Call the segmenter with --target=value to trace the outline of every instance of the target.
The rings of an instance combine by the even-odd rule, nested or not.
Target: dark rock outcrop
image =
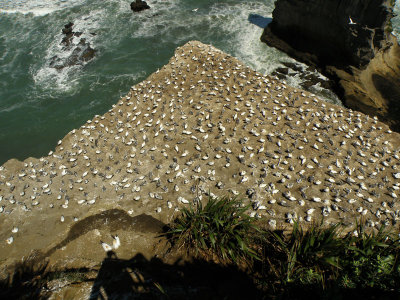
[[[346,106],[360,110],[371,115],[376,115],[389,124],[396,130],[400,131],[400,52],[397,40],[391,32],[391,19],[393,15],[394,0],[355,0],[351,1],[337,0],[278,0],[273,15],[273,20],[265,29],[261,39],[269,45],[278,48],[298,60],[313,66],[336,83],[335,92],[343,99]]]
[[[64,47],[62,47],[62,51],[71,53],[65,58],[57,56],[52,57],[50,63],[50,67],[60,70],[66,67],[70,67],[76,65],[82,65],[87,62],[94,58],[96,50],[92,48],[89,42],[87,42],[85,38],[80,38],[79,42],[76,44],[73,42],[75,38],[78,38],[84,33],[80,32],[73,32],[73,27],[74,23],[70,22],[66,24],[62,30],[64,36],[60,44]]]
[[[150,7],[145,1],[141,0],[136,0],[136,1],[131,3],[130,6],[132,11],[135,12],[139,12],[146,9],[150,9]]]
[[[71,22],[70,22],[64,26],[64,29],[62,29],[62,33],[66,35],[70,34],[71,32],[72,34],[72,26],[75,25]]]
[[[270,74],[277,77],[281,80],[288,80],[289,77],[299,77],[301,80],[300,86],[305,90],[312,92],[314,87],[319,85],[321,88],[332,90],[334,83],[332,80],[322,78],[316,74],[316,69],[312,67],[308,67],[304,69],[298,64],[287,62],[282,62],[280,63],[286,67],[278,67]]]

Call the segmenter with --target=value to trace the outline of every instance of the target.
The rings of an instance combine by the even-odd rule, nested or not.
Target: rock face
[[[146,9],[150,9],[150,7],[145,1],[141,0],[136,0],[136,1],[131,3],[130,5],[133,12],[139,12]]]
[[[363,215],[371,227],[380,224],[396,224],[400,218],[400,181],[400,135],[390,131],[386,125],[364,114],[318,100],[314,95],[288,86],[271,77],[255,72],[236,59],[211,46],[196,42],[190,42],[177,50],[169,63],[142,82],[137,84],[102,116],[97,115],[80,127],[69,132],[48,155],[39,159],[29,158],[22,162],[11,160],[0,167],[0,267],[26,256],[35,249],[58,262],[70,261],[74,267],[95,265],[105,254],[99,242],[112,243],[111,234],[118,234],[122,246],[116,250],[119,257],[123,254],[128,258],[143,245],[141,232],[146,236],[177,217],[177,211],[196,201],[206,202],[209,196],[240,195],[251,207],[248,212],[251,216],[262,218],[272,226],[292,223],[296,219],[307,222],[325,217],[324,222],[342,222],[349,224]]]
[[[353,1],[335,0],[278,0],[273,15],[273,21],[265,28],[261,40],[287,53],[296,59],[316,67],[323,73],[336,81],[338,95],[344,98],[345,105],[379,117],[397,130],[400,130],[399,110],[400,106],[400,68],[399,63],[400,55],[398,42],[391,32],[391,22],[394,0],[357,0]]]

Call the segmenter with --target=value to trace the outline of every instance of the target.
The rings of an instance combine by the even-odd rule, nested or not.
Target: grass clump
[[[324,284],[326,278],[335,273],[339,268],[339,261],[340,253],[343,241],[338,238],[338,225],[331,226],[325,228],[321,226],[323,224],[314,224],[308,230],[304,230],[297,222],[295,222],[291,233],[285,236],[282,231],[266,232],[266,242],[264,246],[266,253],[266,260],[270,266],[273,264],[274,275],[284,284],[294,282],[305,284],[312,284],[319,283]]]
[[[237,198],[221,197],[223,198],[215,198],[209,197],[208,201],[205,205],[200,201],[195,204],[181,210],[182,215],[175,219],[167,233],[173,243],[182,246],[187,246],[187,249],[195,249],[195,254],[212,255],[218,258],[218,260],[226,262],[237,262],[244,259],[253,258],[257,258],[256,253],[250,245],[252,237],[251,232],[255,232],[257,229],[253,222],[252,218],[245,213],[249,206],[242,206],[242,201]]]
[[[243,206],[241,201],[236,198],[223,197],[221,198],[209,198],[205,204],[199,202],[181,210],[181,214],[170,226],[167,235],[173,243],[185,248],[188,252],[207,256],[212,255],[218,262],[238,264],[248,266],[249,275],[260,290],[265,292],[265,298],[284,299],[345,299],[361,296],[367,298],[392,299],[400,296],[400,241],[398,230],[390,229],[383,226],[379,228],[368,228],[365,222],[357,222],[356,228],[346,234],[349,229],[339,224],[327,225],[322,221],[303,228],[297,221],[289,230],[262,230],[255,226],[253,219],[246,214],[248,207]]]
[[[383,292],[400,294],[400,242],[399,237],[394,235],[390,230],[382,226],[375,231],[371,229],[367,232],[364,224],[357,224],[355,232],[344,235],[339,224],[324,226],[322,222],[318,224],[314,224],[305,230],[295,221],[292,231],[286,234],[281,231],[266,231],[264,235],[263,250],[263,273],[260,280],[261,285],[281,291],[284,298],[303,299],[300,295],[308,296],[312,294],[316,297],[336,297],[364,291],[366,295],[373,294],[379,295]]]
[[[377,288],[383,290],[390,290],[395,289],[399,290],[400,286],[400,241],[398,235],[397,237],[388,229],[383,226],[379,228],[377,232],[372,231],[368,233],[365,230],[365,226],[357,223],[356,234],[345,238],[346,246],[341,263],[343,271],[339,278],[339,282],[341,286],[349,288]]]

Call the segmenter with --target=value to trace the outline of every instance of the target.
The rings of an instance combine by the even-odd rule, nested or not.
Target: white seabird
[[[349,24],[352,25],[356,25],[357,23],[353,21],[351,17],[349,15]]]
[[[104,242],[100,241],[100,243],[102,246],[105,252],[108,252],[113,250],[113,248],[111,246]]]
[[[120,245],[121,245],[120,240],[118,236],[118,235],[113,236],[112,234],[113,242],[113,247],[114,249],[118,249]]]

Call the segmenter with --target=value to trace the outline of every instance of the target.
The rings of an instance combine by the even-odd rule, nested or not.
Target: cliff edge
[[[343,99],[346,106],[359,110],[370,115],[377,116],[396,130],[400,131],[400,51],[398,41],[392,33],[391,20],[393,16],[394,0],[357,0],[353,1],[333,0],[277,0],[273,14],[273,21],[265,29],[261,38],[262,41],[287,53],[296,59],[315,67],[330,78],[336,83],[335,91]]]
[[[158,252],[153,249],[162,226],[172,221],[184,207],[189,207],[195,201],[206,203],[209,196],[237,196],[250,205],[248,213],[275,228],[289,226],[296,220],[306,224],[323,219],[325,224],[339,222],[352,227],[357,218],[363,217],[369,226],[394,225],[400,222],[400,134],[394,132],[375,118],[319,100],[313,95],[256,72],[235,58],[211,46],[192,41],[177,49],[169,63],[135,86],[103,115],[97,115],[66,135],[48,155],[41,158],[29,158],[22,162],[13,159],[0,166],[0,270],[32,254],[49,259],[50,265],[62,268],[91,268],[99,265],[105,256],[102,243],[113,244],[112,236],[118,235],[121,244],[116,253],[120,259],[128,260],[138,253],[145,253],[149,259]]]

